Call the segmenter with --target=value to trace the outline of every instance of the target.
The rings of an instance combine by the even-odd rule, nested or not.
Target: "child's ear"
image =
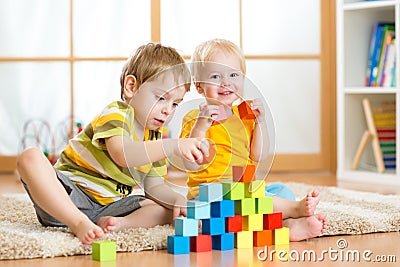
[[[204,90],[201,86],[201,83],[199,82],[195,82],[194,84],[196,88],[196,90],[197,90],[199,94],[204,94]]]
[[[125,98],[130,99],[134,96],[137,90],[136,85],[136,77],[132,75],[129,75],[125,77],[124,82],[124,92]]]

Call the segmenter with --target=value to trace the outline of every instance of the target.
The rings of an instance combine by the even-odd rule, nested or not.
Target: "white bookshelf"
[[[400,0],[380,1],[371,1],[337,0],[337,131],[337,142],[338,146],[337,155],[337,173],[338,181],[362,187],[367,184],[373,185],[373,190],[379,191],[379,187],[390,188],[386,192],[397,192],[400,187],[400,96],[399,38],[400,22]],[[367,127],[362,106],[362,101],[366,96],[372,104],[387,100],[395,101],[396,105],[396,169],[386,170],[382,173],[378,172],[374,160],[371,142],[369,142],[364,152],[357,170],[352,170],[352,163],[362,136]],[[397,60],[396,77],[397,83],[396,87],[365,87],[365,80],[371,35],[373,26],[376,21],[396,22],[396,53]]]

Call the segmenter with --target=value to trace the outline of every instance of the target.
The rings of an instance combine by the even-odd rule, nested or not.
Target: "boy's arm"
[[[161,205],[169,209],[173,209],[173,219],[180,216],[187,216],[187,211],[186,207],[187,205],[187,201],[186,197],[176,192],[170,187],[164,183],[164,177],[146,177],[144,180],[144,187],[146,196]]]
[[[260,99],[254,99],[252,105],[252,109],[259,111],[255,123],[255,128],[253,132],[251,145],[250,150],[250,159],[256,162],[262,161],[266,159],[268,154],[270,144],[269,143],[269,138],[268,131],[266,123],[264,107]]]
[[[207,141],[199,138],[166,139],[151,141],[138,142],[130,140],[129,138],[121,136],[114,136],[105,139],[107,150],[114,162],[121,167],[130,167],[146,165],[146,164],[158,161],[162,159],[170,157],[174,154],[184,158],[189,161],[195,161],[195,160],[203,157],[203,154],[208,154],[208,146],[203,144]]]

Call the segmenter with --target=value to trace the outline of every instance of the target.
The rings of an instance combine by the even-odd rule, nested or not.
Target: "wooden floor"
[[[0,261],[0,266],[33,267],[37,266],[48,267],[59,267],[64,266],[85,267],[89,266],[96,267],[139,266],[202,266],[206,267],[215,266],[332,266],[399,266],[400,258],[400,233],[382,233],[359,235],[320,237],[301,242],[291,242],[289,246],[278,247],[272,246],[265,248],[242,249],[230,251],[215,251],[199,253],[192,253],[185,255],[168,255],[167,250],[119,253],[115,262],[102,263],[91,260],[91,255],[22,260],[6,260]],[[268,182],[278,181],[285,182],[291,181],[319,185],[337,186],[336,176],[329,173],[271,173],[268,178]],[[20,193],[24,190],[15,174],[0,174],[0,193]],[[174,178],[177,184],[185,182],[182,178]],[[287,256],[278,258],[278,254],[283,256],[286,252]],[[315,261],[313,256],[309,260],[308,255],[315,255]],[[289,255],[289,262],[285,261]],[[356,260],[359,254],[360,259]],[[345,244],[345,248],[340,247]]]

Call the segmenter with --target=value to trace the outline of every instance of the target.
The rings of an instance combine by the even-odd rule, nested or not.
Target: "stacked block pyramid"
[[[227,250],[274,245],[289,244],[289,228],[282,227],[282,212],[273,212],[272,197],[265,197],[265,182],[261,180],[255,180],[255,165],[233,166],[232,172],[233,182],[212,183],[199,185],[199,199],[187,201],[187,217],[180,217],[175,219],[175,235],[168,236],[167,243],[168,253],[175,254],[188,254],[192,252],[201,252],[214,250]]]

